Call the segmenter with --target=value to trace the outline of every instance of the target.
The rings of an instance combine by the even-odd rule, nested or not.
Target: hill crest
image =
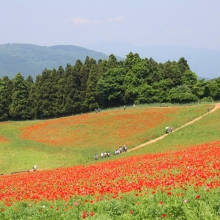
[[[83,63],[87,56],[96,60],[103,59],[108,59],[107,55],[103,53],[77,46],[69,45],[44,46],[40,46],[31,44],[7,43],[9,44],[4,44],[0,45],[0,77],[7,76],[11,78],[19,72],[25,77],[31,75],[34,79],[37,75],[41,74],[44,69],[50,69],[57,68],[62,65],[65,68],[68,63],[74,65],[79,58]]]

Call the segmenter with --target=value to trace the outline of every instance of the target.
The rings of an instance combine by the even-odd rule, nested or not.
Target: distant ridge
[[[108,55],[81,47],[70,45],[61,45],[46,47],[48,46],[41,46],[28,44],[7,43],[9,44],[4,44],[0,45],[0,77],[7,76],[11,78],[19,72],[26,78],[29,74],[35,79],[36,75],[40,75],[45,68],[49,69],[56,68],[56,69],[60,66],[66,67],[67,64],[75,65],[75,62],[79,59],[84,63],[86,56],[88,56],[98,61],[100,59],[108,59]]]
[[[84,63],[86,56],[88,56],[98,61],[100,59],[108,59],[110,54],[114,54],[118,60],[123,60],[129,52],[138,53],[141,58],[148,58],[152,57],[156,62],[161,62],[163,63],[169,60],[171,61],[175,60],[178,61],[180,57],[185,57],[192,71],[196,73],[199,79],[203,79],[207,80],[220,77],[220,50],[216,50],[197,48],[182,46],[157,46],[143,47],[131,45],[121,42],[115,42],[107,43],[101,42],[96,44],[85,46],[88,48],[71,45],[57,45],[48,47],[46,46],[41,46],[30,44],[20,44],[16,43],[0,44],[0,78],[7,76],[12,79],[19,71],[26,78],[29,74],[35,79],[36,75],[40,75],[45,68],[50,69],[62,66],[65,68],[68,63],[72,65],[79,59]]]
[[[124,42],[115,41],[113,42],[99,42],[92,44],[86,46],[86,48],[92,49],[109,55],[112,53],[125,58],[125,57],[129,52],[138,53],[141,58],[148,58],[152,57],[156,62],[161,62],[163,63],[169,60],[172,61],[178,61],[182,56],[186,59],[192,71],[196,73],[200,78],[205,79],[211,79],[220,77],[220,50],[209,49],[203,48],[197,48],[186,46],[164,45],[146,46],[148,47],[137,46],[128,44]]]

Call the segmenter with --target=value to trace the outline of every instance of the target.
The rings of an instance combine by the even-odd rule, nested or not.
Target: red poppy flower
[[[164,212],[162,215],[162,218],[165,218],[167,216]]]
[[[87,215],[86,211],[83,211],[82,216],[82,218],[86,218],[87,216]]]
[[[94,212],[90,212],[90,216],[93,216],[95,213]]]

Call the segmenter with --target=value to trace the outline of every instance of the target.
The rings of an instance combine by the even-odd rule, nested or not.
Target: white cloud
[[[73,24],[78,25],[94,24],[98,24],[107,22],[110,23],[112,22],[119,23],[124,21],[124,17],[122,16],[118,16],[113,18],[109,18],[109,19],[104,21],[96,20],[91,20],[87,18],[83,18],[80,16],[78,17],[72,18],[71,21]]]
[[[81,25],[91,23],[91,21],[89,19],[85,18],[83,18],[79,16],[80,17],[77,17],[70,20],[74,23],[73,24],[77,25]]]
[[[124,21],[124,17],[122,16],[118,16],[114,18],[110,18],[106,21],[111,22],[123,22]]]

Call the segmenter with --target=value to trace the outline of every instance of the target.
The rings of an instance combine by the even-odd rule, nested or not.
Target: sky
[[[107,0],[9,0],[0,0],[0,44],[11,43],[21,43],[34,44],[42,46],[65,45],[72,45],[84,47],[87,45],[102,42],[112,42],[116,41],[123,42],[133,45],[140,46],[167,45],[190,46],[200,48],[216,49],[220,51],[220,0]]]

